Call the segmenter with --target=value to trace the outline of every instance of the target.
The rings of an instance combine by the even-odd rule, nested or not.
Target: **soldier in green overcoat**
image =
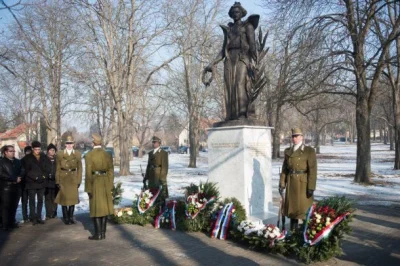
[[[85,190],[88,194],[89,198],[90,216],[93,220],[95,229],[95,234],[89,237],[90,240],[98,240],[105,239],[107,220],[107,216],[113,213],[113,207],[112,190],[114,186],[114,176],[113,161],[111,155],[104,150],[101,145],[102,141],[101,136],[96,133],[92,134],[93,142],[93,150],[88,153],[85,157],[85,164],[86,168],[85,173]]]
[[[59,191],[54,202],[62,206],[63,221],[66,225],[75,224],[75,222],[73,218],[75,205],[79,203],[79,196],[78,189],[82,181],[82,168],[81,153],[74,149],[74,140],[72,136],[67,136],[65,144],[65,149],[58,153],[56,159],[56,184],[59,188]]]
[[[305,219],[307,211],[313,202],[313,193],[316,188],[317,170],[316,154],[314,149],[309,146],[305,146],[303,142],[303,134],[300,128],[294,128],[292,131],[292,136],[293,146],[284,150],[284,160],[280,177],[279,186],[279,191],[283,196],[283,194],[286,187],[285,204],[283,208],[283,215],[290,217],[290,226],[291,230],[295,229],[298,225],[298,219]]]
[[[161,139],[155,136],[152,138],[153,150],[149,154],[145,177],[145,182],[147,179],[149,188],[159,188],[160,184],[162,187],[159,197],[159,201],[165,201],[168,196],[167,176],[168,172],[168,153],[160,148],[161,143]]]

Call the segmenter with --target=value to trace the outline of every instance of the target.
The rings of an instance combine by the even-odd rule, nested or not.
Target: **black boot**
[[[298,228],[298,219],[290,219],[290,229],[291,231],[299,229]]]
[[[69,220],[69,224],[74,224],[76,223],[73,218],[75,205],[70,205],[72,206],[69,206],[68,212]]]
[[[67,206],[62,206],[63,222],[67,225],[69,225],[70,224],[69,219],[68,213]]]
[[[105,216],[100,219],[102,219],[101,228],[101,237],[102,239],[106,239],[106,234],[107,220],[107,216]]]
[[[95,217],[94,219],[93,217],[94,228],[95,234],[93,236],[89,236],[88,239],[91,240],[101,240],[100,229],[101,231],[101,219],[103,218],[99,217]]]

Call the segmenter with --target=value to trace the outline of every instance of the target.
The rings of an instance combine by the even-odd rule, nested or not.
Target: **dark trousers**
[[[1,206],[2,226],[5,230],[6,229],[13,227],[15,220],[16,211],[18,206],[17,198],[18,194],[18,190],[17,185],[7,185],[2,187],[1,192]]]
[[[54,212],[57,212],[57,204],[54,202],[58,192],[58,188],[56,187],[54,188],[46,188],[45,193],[45,201],[46,217],[48,217],[52,216]]]
[[[40,188],[42,189],[28,189],[29,203],[29,212],[30,212],[29,216],[30,220],[40,219],[41,220],[42,219],[41,215],[43,206],[43,200],[44,196],[45,188]],[[37,205],[35,209],[35,205],[36,199],[35,201],[35,196],[37,196]]]
[[[24,186],[22,187],[21,188],[21,201],[22,213],[23,219],[24,221],[28,220],[28,210],[27,212],[28,206],[28,190],[26,190]]]
[[[28,195],[28,192],[25,188],[24,184],[19,184],[18,187],[17,202],[17,206],[19,202],[21,199],[22,215],[23,219],[25,222],[28,218],[27,211]]]

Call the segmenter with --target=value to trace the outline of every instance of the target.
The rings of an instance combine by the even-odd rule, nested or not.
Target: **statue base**
[[[259,221],[268,222],[276,220],[272,223],[276,223],[278,214],[278,208],[273,206],[272,201],[272,187],[271,180],[272,176],[271,157],[271,127],[255,126],[241,125],[243,126],[225,127],[219,127],[208,129],[208,145],[209,179],[210,182],[216,182],[219,189],[221,198],[235,197],[241,202],[245,209],[248,218],[254,221]]]
[[[263,122],[259,120],[250,118],[244,118],[242,119],[230,120],[213,123],[213,128],[221,127],[225,127],[244,126],[259,126],[264,127]]]

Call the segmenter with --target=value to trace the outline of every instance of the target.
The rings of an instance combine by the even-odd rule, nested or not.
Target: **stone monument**
[[[250,15],[246,21],[240,20],[245,17],[248,12],[236,1],[229,11],[229,16],[234,20],[226,26],[221,24],[224,35],[224,43],[220,52],[216,57],[203,71],[203,82],[207,87],[211,83],[216,65],[224,59],[225,106],[226,114],[225,120],[214,124],[208,131],[209,165],[209,181],[217,183],[222,198],[235,197],[242,203],[246,210],[248,217],[254,220],[263,220],[277,216],[277,209],[272,207],[271,160],[271,128],[263,126],[257,119],[255,111],[255,99],[268,82],[264,73],[265,66],[262,60],[268,52],[264,50],[266,40],[266,36],[263,37],[261,31],[257,43],[255,37],[255,33],[259,20],[259,15]],[[212,76],[207,82],[205,78],[207,72],[211,72]]]

